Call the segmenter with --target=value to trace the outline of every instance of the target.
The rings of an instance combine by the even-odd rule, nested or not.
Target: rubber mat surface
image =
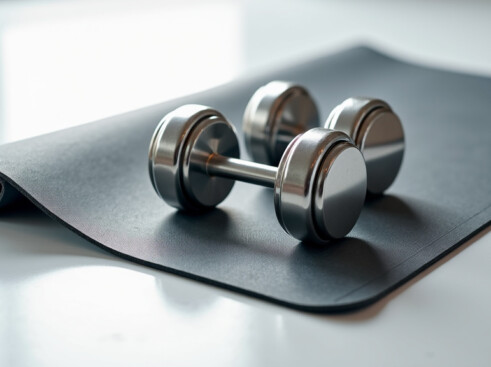
[[[111,252],[136,262],[296,308],[312,311],[335,311],[364,306],[380,298],[443,256],[488,223],[491,217],[491,79],[454,73],[416,66],[398,61],[366,48],[356,48],[270,73],[244,79],[195,95],[92,123],[0,147],[0,176],[49,214],[79,234]],[[223,112],[239,131],[244,108],[256,88],[274,79],[293,81],[306,86],[316,99],[324,120],[333,107],[349,96],[372,96],[387,100],[403,122],[406,135],[406,153],[401,171],[395,183],[384,196],[368,201],[357,224],[347,238],[322,248],[302,244],[287,235],[275,219],[272,190],[238,182],[229,197],[215,210],[201,216],[185,215],[168,206],[156,196],[149,179],[147,159],[149,141],[157,124],[166,113],[184,103],[197,103],[211,106]],[[5,185],[3,198],[9,200],[9,185]]]

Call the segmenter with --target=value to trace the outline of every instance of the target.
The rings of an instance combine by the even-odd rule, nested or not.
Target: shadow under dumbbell
[[[242,208],[235,208],[227,207],[223,209],[216,208],[202,214],[191,214],[177,211],[164,219],[159,231],[167,235],[172,234],[175,240],[167,242],[165,246],[167,252],[185,251],[186,247],[195,249],[189,256],[197,257],[200,251],[205,257],[216,253],[220,256],[227,256],[227,252],[234,253],[241,253],[246,252],[266,255],[271,251],[265,239],[262,227],[249,225],[250,214]],[[273,207],[270,206],[271,213],[265,217],[261,207],[257,209],[261,216],[257,219],[266,227],[272,227],[272,230],[281,233],[289,244],[297,242],[286,234],[276,220]],[[200,243],[197,253],[195,243]]]
[[[304,243],[300,246],[297,246],[291,255],[289,265],[291,273],[299,284],[310,288],[314,288],[314,293],[326,294],[324,292],[332,292],[339,288],[345,289],[350,287],[350,282],[354,286],[370,279],[379,274],[384,272],[387,268],[374,245],[362,239],[353,237],[347,237],[333,242],[326,246],[321,246]]]
[[[225,233],[226,233],[230,223],[229,215],[223,210],[219,208],[213,208],[208,211],[200,213],[190,213],[176,210],[173,214],[169,215],[168,220],[172,225],[182,228],[185,233],[192,236],[203,237],[210,235],[221,237]]]
[[[378,195],[368,195],[365,203],[365,207],[370,210],[381,212],[390,213],[394,215],[405,217],[411,220],[418,220],[418,217],[411,207],[409,198],[405,198],[391,194],[382,194]]]
[[[437,213],[444,209],[416,199],[407,197],[391,195],[383,195],[375,197],[371,197],[366,203],[359,220],[354,230],[364,238],[371,237],[375,231],[386,234],[386,239],[395,238],[400,238],[400,230],[414,233],[419,232],[423,232],[428,227],[441,225],[434,218],[438,217]]]
[[[404,267],[404,263],[422,250],[427,243],[419,238],[425,237],[425,230],[440,226],[442,231],[446,228],[438,220],[437,213],[443,209],[436,205],[406,196],[385,195],[370,199],[365,205],[358,221],[347,237],[322,246],[299,242],[284,232],[277,220],[273,202],[273,190],[264,188],[253,189],[245,184],[238,184],[227,200],[220,207],[199,215],[191,215],[176,211],[163,217],[158,233],[166,240],[158,250],[157,256],[172,263],[175,270],[186,269],[201,280],[244,291],[264,292],[268,298],[280,300],[305,307],[320,308],[329,302],[331,312],[338,307],[344,309],[346,304],[356,307],[379,298],[395,287],[393,269]],[[401,237],[401,230],[408,233]]]

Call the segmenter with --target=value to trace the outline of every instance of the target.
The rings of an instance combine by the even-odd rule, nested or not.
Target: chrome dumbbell
[[[185,105],[167,114],[159,124],[151,140],[149,152],[149,171],[152,184],[159,196],[169,204],[181,210],[200,211],[214,207],[226,198],[237,180],[274,188],[274,202],[277,219],[288,234],[302,241],[324,243],[330,240],[343,237],[351,230],[358,218],[366,195],[366,168],[362,155],[346,134],[321,128],[312,129],[295,137],[287,147],[277,167],[246,161],[239,159],[239,145],[235,129],[219,111],[200,105]]]
[[[314,100],[305,88],[288,82],[273,81],[258,89],[249,102],[246,108],[243,120],[243,128],[247,149],[254,161],[262,163],[276,165],[289,142],[297,135],[319,125],[319,114]],[[369,194],[379,194],[383,192],[393,183],[400,169],[404,152],[404,134],[400,120],[387,103],[379,99],[367,98],[349,98],[333,109],[324,126],[326,128],[341,131],[350,136],[363,155],[367,165],[367,189]]]

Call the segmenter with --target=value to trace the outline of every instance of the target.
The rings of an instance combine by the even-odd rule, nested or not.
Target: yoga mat
[[[382,297],[442,257],[489,223],[491,215],[491,112],[491,79],[418,66],[396,60],[368,48],[360,47],[259,75],[245,78],[208,91],[81,126],[0,146],[0,176],[4,181],[1,197],[7,202],[15,200],[17,190],[54,218],[83,237],[114,254],[139,263],[298,309],[320,312],[340,311],[365,306]],[[333,107],[349,96],[371,96],[386,99],[405,125],[406,151],[401,171],[394,185],[381,197],[367,201],[359,220],[348,237],[322,248],[300,243],[286,234],[279,225],[274,212],[272,190],[238,182],[231,194],[218,208],[200,216],[178,212],[158,198],[149,180],[147,158],[149,141],[156,126],[167,112],[185,103],[198,103],[217,108],[236,126],[241,137],[241,117],[249,99],[258,86],[277,79],[297,82],[308,88],[316,99],[324,120]],[[242,157],[248,159],[242,142]]]

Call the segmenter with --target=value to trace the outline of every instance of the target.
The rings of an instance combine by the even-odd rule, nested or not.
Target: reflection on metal
[[[365,98],[348,98],[332,110],[324,126],[326,128],[341,131],[350,136],[365,158],[368,178],[367,191],[372,194],[381,194],[393,183],[400,169],[405,148],[403,127],[399,119],[387,103],[379,99]],[[243,128],[248,152],[255,161],[276,165],[279,161],[288,144],[299,134],[319,125],[318,111],[315,102],[306,89],[293,83],[278,81],[273,81],[260,88],[254,93],[247,106],[243,121]]]
[[[302,241],[321,243],[344,236],[351,230],[359,216],[366,195],[366,169],[362,155],[346,134],[321,128],[314,128],[296,137],[287,147],[277,167],[239,160],[239,146],[234,128],[221,113],[208,107],[197,105],[185,105],[167,114],[154,132],[149,149],[149,171],[152,184],[159,196],[169,204],[179,209],[191,211],[207,210],[217,205],[229,195],[235,180],[273,187],[276,214],[280,223],[287,233]]]
[[[258,89],[250,100],[246,108],[243,119],[243,128],[247,151],[254,161],[277,166],[286,148],[294,137],[312,128],[319,126],[319,114],[314,101],[306,89],[293,83],[278,81],[273,81]]]
[[[400,169],[405,148],[402,124],[397,116],[386,102],[376,99],[358,97],[347,99],[333,110],[325,123],[325,127],[342,131],[349,135],[360,149],[364,156],[367,167],[368,192],[372,194],[379,194],[385,191],[394,181]]]

